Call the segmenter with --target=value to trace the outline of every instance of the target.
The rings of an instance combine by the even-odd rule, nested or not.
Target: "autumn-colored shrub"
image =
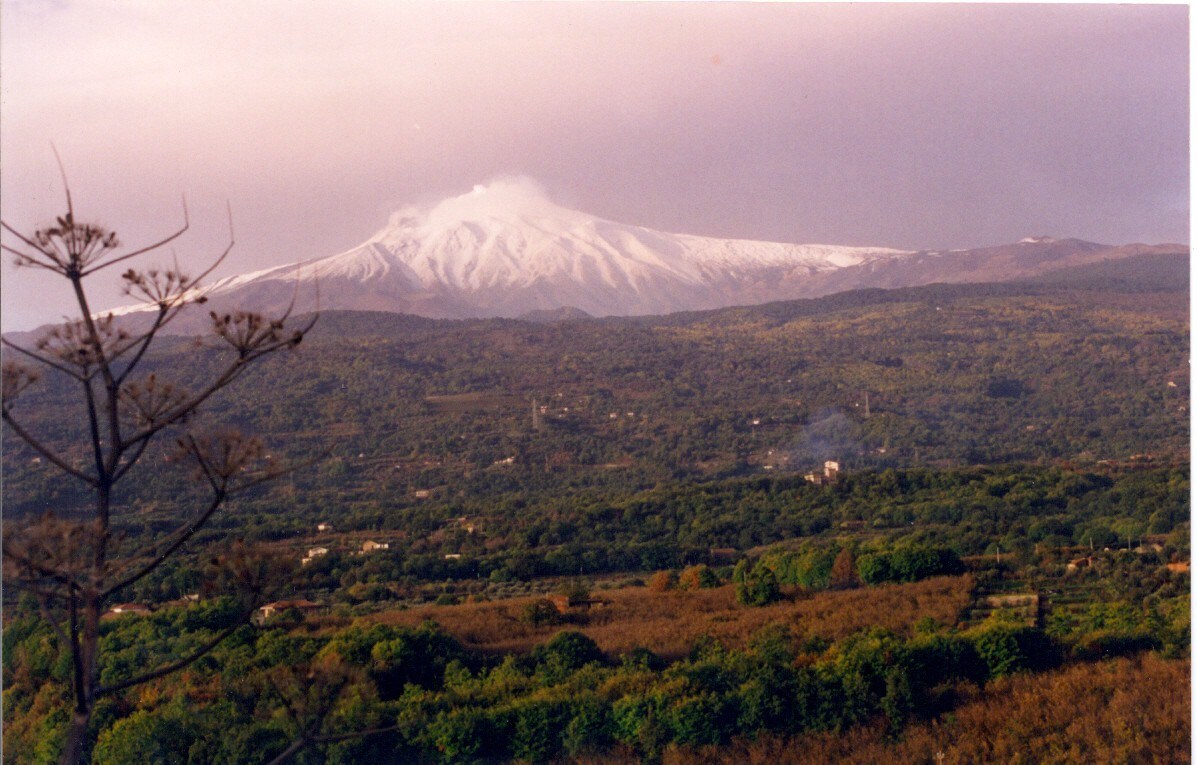
[[[720,582],[715,573],[705,564],[700,564],[685,568],[678,577],[678,588],[684,590],[692,590],[712,588],[719,586]]]
[[[664,592],[675,588],[678,582],[676,574],[671,571],[658,571],[649,578],[648,583],[648,587],[655,592]]]
[[[844,547],[837,555],[833,563],[830,575],[830,588],[835,589],[849,589],[860,585],[860,579],[857,573],[855,559],[850,548]]]

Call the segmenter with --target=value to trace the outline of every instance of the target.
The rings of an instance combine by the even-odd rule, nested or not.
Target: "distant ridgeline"
[[[1139,290],[1159,288],[1161,278],[1172,279],[1164,289],[1175,289],[1175,264],[1188,258],[1187,244],[1101,244],[1073,238],[1029,237],[1017,242],[969,249],[921,250],[715,238],[653,230],[609,220],[558,205],[526,178],[496,181],[430,206],[410,206],[391,215],[386,225],[361,244],[343,252],[227,277],[206,288],[207,307],[216,311],[251,310],[271,315],[291,310],[387,311],[440,319],[513,318],[546,321],[593,317],[648,316],[818,297],[871,288],[891,289],[939,283],[962,284],[1044,279],[1050,284]],[[202,331],[208,313],[199,311],[172,322],[170,332]],[[149,321],[143,305],[113,309],[127,322]]]

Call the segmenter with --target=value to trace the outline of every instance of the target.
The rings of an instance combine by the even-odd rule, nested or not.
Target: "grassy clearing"
[[[771,623],[787,624],[798,639],[820,638],[834,640],[875,624],[908,635],[918,621],[929,617],[942,625],[954,625],[969,604],[973,580],[969,576],[941,577],[911,584],[899,584],[814,594],[791,592],[788,598],[770,606],[755,608],[737,603],[732,585],[707,590],[656,592],[641,586],[595,593],[607,603],[572,616],[569,626],[590,636],[607,655],[618,655],[640,645],[670,660],[686,655],[697,639],[708,634],[732,647],[742,647],[755,632]],[[366,621],[411,626],[430,619],[440,624],[468,648],[492,654],[527,651],[560,630],[561,626],[534,627],[521,619],[524,609],[534,598],[518,598],[504,601],[428,607],[383,612],[362,618]]]

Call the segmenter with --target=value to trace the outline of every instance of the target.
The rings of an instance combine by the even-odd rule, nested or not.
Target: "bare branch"
[[[360,730],[337,734],[322,735],[311,739],[312,743],[320,744],[325,743],[330,743],[397,731],[402,727],[398,725],[392,725],[383,727]]]
[[[326,718],[333,708],[339,696],[351,679],[351,671],[340,662],[326,663],[322,666],[279,667],[273,674],[285,678],[290,690],[295,693],[295,698],[284,692],[272,675],[267,675],[268,682],[279,698],[298,729],[301,739],[311,741],[318,736]]]
[[[200,405],[212,395],[232,382],[244,370],[244,362],[238,358],[219,377],[206,388],[189,399],[180,403],[173,410],[162,414],[156,423],[147,426],[124,441],[126,447],[134,445],[151,438],[166,427],[179,423],[192,415]]]
[[[160,248],[177,239],[188,230],[190,225],[188,211],[185,196],[182,205],[184,221],[181,227],[171,234],[158,241],[94,266],[81,272],[81,276],[88,276],[100,270]]]
[[[58,454],[34,437],[12,413],[14,403],[36,378],[31,368],[13,362],[4,364],[2,418],[16,435],[57,469],[90,485],[93,504],[86,524],[48,516],[28,524],[12,524],[3,538],[3,563],[8,580],[32,592],[60,643],[69,646],[73,668],[73,709],[61,760],[73,764],[80,759],[97,697],[163,677],[202,658],[240,625],[225,628],[186,655],[126,681],[98,688],[99,622],[104,600],[146,578],[190,542],[230,498],[282,473],[272,464],[259,465],[261,442],[234,433],[184,437],[179,443],[213,491],[210,499],[157,543],[149,542],[139,556],[118,551],[110,522],[114,487],[142,458],[155,434],[188,421],[212,395],[234,382],[252,362],[277,351],[297,346],[314,324],[315,316],[298,327],[288,326],[299,289],[281,318],[238,312],[212,316],[214,332],[234,351],[233,358],[192,392],[149,376],[136,382],[134,375],[159,333],[189,305],[209,300],[201,283],[227,258],[235,242],[232,212],[228,205],[229,243],[198,277],[184,274],[172,249],[173,268],[126,271],[123,275],[127,294],[158,309],[136,331],[110,313],[93,315],[84,279],[100,271],[169,245],[190,229],[189,211],[184,197],[182,226],[154,242],[125,251],[114,230],[78,220],[61,158],[54,148],[68,209],[51,223],[25,235],[0,219],[1,249],[22,265],[53,271],[70,282],[80,317],[55,327],[31,349],[3,340],[5,348],[66,375],[81,384],[87,436],[75,440],[95,460],[94,475],[71,454]],[[284,554],[265,555],[238,545],[216,560],[218,581],[235,588],[247,618],[267,594],[287,581],[296,564]],[[334,740],[319,734],[329,707],[319,711],[303,742]],[[69,626],[56,614],[65,605]]]
[[[13,550],[13,546],[6,543],[4,547],[4,554],[12,563],[10,570],[17,573],[8,573],[6,578],[20,588],[39,594],[56,597],[66,597],[71,592],[78,590],[80,586],[76,578],[37,561],[31,556]],[[58,587],[43,587],[46,582],[54,582]]]
[[[81,381],[87,380],[95,375],[96,371],[103,371],[113,350],[129,339],[129,333],[115,324],[114,317],[110,314],[94,319],[90,318],[68,321],[53,327],[36,341],[37,353],[5,341],[6,345],[44,364],[51,366]],[[78,367],[78,371],[71,370],[70,366]]]
[[[203,527],[215,512],[224,503],[226,496],[219,494],[210,501],[208,506],[191,520],[181,526],[165,540],[166,547],[160,550],[156,550],[134,557],[133,561],[149,559],[149,562],[133,573],[125,576],[103,590],[101,596],[105,598],[147,576],[187,542],[191,537]]]
[[[243,602],[257,604],[264,602],[282,587],[289,583],[296,567],[294,559],[282,551],[249,547],[239,542],[234,542],[225,553],[212,559],[209,564],[209,587],[215,591],[234,591]]]
[[[95,462],[97,481],[97,487],[105,486],[107,478],[104,461],[104,453],[99,430],[99,419],[96,406],[95,395],[90,381],[84,381],[82,385],[87,406],[88,422],[92,451]]]
[[[84,704],[87,698],[86,689],[86,673],[83,663],[82,652],[80,648],[80,640],[78,620],[78,609],[76,593],[72,591],[68,598],[68,608],[70,627],[70,642],[76,703],[77,709]]]
[[[0,220],[0,227],[17,237],[28,246],[33,248],[43,255],[49,257],[50,254],[45,251],[37,242],[29,238],[7,223]],[[5,245],[4,249],[8,250],[14,254],[22,254]]]
[[[250,489],[306,467],[310,467],[324,460],[332,453],[332,449],[326,449],[315,457],[285,466],[276,465],[272,464],[255,476],[248,478],[242,477],[237,485],[228,487],[227,493],[230,498],[241,494]]]
[[[119,481],[129,470],[137,464],[150,442],[149,440],[143,440],[133,446],[131,454],[126,450],[123,454],[124,463],[118,465],[112,475],[111,480],[114,484]]]
[[[123,330],[113,330],[113,315],[109,314],[97,320],[91,314],[82,283],[82,277],[76,273],[69,277],[79,306],[82,313],[82,324],[87,330],[86,338],[90,342],[94,357],[89,360],[102,374],[110,399],[110,429],[111,441],[114,446],[119,442],[119,432],[115,409],[116,403],[115,397],[116,387],[105,346],[112,344],[114,331],[118,342],[122,339]]]
[[[300,343],[306,330],[288,330],[286,324],[291,308],[281,317],[276,319],[269,319],[258,313],[239,311],[221,314],[211,313],[214,332],[221,337],[236,350],[240,358],[250,360],[282,348],[293,347]]]
[[[17,345],[6,339],[0,338],[0,343],[13,350],[37,361],[40,363],[53,368],[79,381],[83,381],[86,378],[68,367],[64,366],[50,358],[41,355]]]
[[[359,675],[339,661],[312,666],[306,669],[299,667],[280,669],[267,676],[267,681],[297,729],[297,736],[271,763],[283,763],[307,747],[395,731],[401,729],[397,724],[346,732],[322,734],[321,730],[341,695]],[[285,680],[292,693],[286,693],[275,679],[275,674]]]
[[[58,641],[58,646],[60,651],[69,650],[71,643],[70,639],[59,620],[53,614],[50,606],[49,599],[43,592],[36,592],[39,610],[42,617],[51,627]]]
[[[300,721],[300,717],[287,694],[283,693],[271,673],[265,673],[266,681],[282,703],[288,715],[300,728],[302,737],[303,731],[303,727]]]
[[[189,415],[213,394],[229,385],[244,371],[250,362],[276,351],[297,346],[315,323],[317,317],[313,317],[302,329],[287,331],[279,320],[268,322],[260,317],[254,322],[246,317],[258,315],[239,312],[235,315],[213,316],[214,323],[225,330],[222,337],[238,351],[238,356],[209,386],[178,406],[171,412],[162,415],[158,422],[136,433],[123,442],[127,446],[152,437],[164,428],[180,421]]]
[[[341,733],[316,736],[308,736],[301,733],[284,751],[269,761],[268,765],[281,765],[309,746],[337,742],[387,733],[395,732],[401,730],[401,726],[397,725],[381,727]]]
[[[51,260],[41,260],[40,258],[21,251],[8,245],[0,244],[0,250],[6,251],[16,256],[14,265],[18,267],[34,267],[61,273],[60,268]],[[5,228],[11,230],[7,225],[0,222]]]
[[[163,417],[175,411],[189,397],[185,390],[170,383],[160,381],[156,374],[150,374],[144,381],[134,382],[122,386],[118,395],[125,420],[135,426],[142,427],[155,425]]]
[[[77,223],[72,212],[56,219],[56,225],[36,230],[31,236],[24,235],[5,222],[3,228],[19,238],[22,242],[31,247],[45,258],[44,262],[30,255],[5,247],[16,254],[36,261],[68,278],[79,278],[86,267],[120,244],[114,233],[98,225]]]
[[[293,561],[279,553],[250,548],[235,542],[226,553],[212,560],[211,565],[215,572],[214,587],[232,586],[242,604],[242,612],[234,623],[188,655],[154,670],[115,684],[98,688],[95,692],[96,696],[114,693],[164,676],[187,666],[204,656],[245,623],[266,597],[289,579],[294,567]],[[106,590],[102,597],[107,596],[124,584]],[[170,553],[163,553],[161,560],[167,558]]]
[[[79,590],[89,576],[88,555],[95,541],[96,531],[94,524],[59,518],[50,511],[33,520],[9,523],[3,538],[3,560],[5,580],[35,589],[47,582],[54,582],[70,592]]]
[[[94,691],[96,697],[118,692],[137,685],[159,678],[177,671],[197,661],[216,647],[244,624],[256,608],[256,605],[243,612],[238,621],[222,631],[195,651],[184,657],[147,673],[107,686],[101,686]]]
[[[232,235],[231,210],[230,211],[230,240],[226,247],[205,270],[195,277],[181,279],[172,300],[167,301],[171,307],[179,307],[188,303],[201,303],[206,302],[207,298],[200,289],[202,282],[227,258],[235,244]],[[151,299],[150,302],[158,302],[161,308],[163,301],[159,299]],[[175,272],[179,272],[176,259],[176,265]]]
[[[26,389],[35,382],[39,377],[36,371],[13,361],[4,361],[2,367],[2,388],[0,388],[0,400],[6,408]]]
[[[301,733],[285,750],[267,763],[267,765],[280,765],[290,760],[293,756],[301,751],[311,744],[311,740]]]
[[[11,545],[5,544],[3,553],[13,562],[10,570],[20,573],[8,573],[7,578],[21,588],[51,596],[61,596],[63,592],[78,589],[79,583],[74,577],[39,562],[32,556],[15,551]],[[42,586],[49,581],[59,585],[59,588]]]
[[[231,239],[225,250],[202,272],[192,281],[191,287],[194,289],[224,261],[234,246],[234,243]]]
[[[73,205],[69,185],[62,160],[55,144],[51,141],[51,148],[56,160],[57,165],[59,169],[67,204],[68,215],[73,219]]]
[[[122,372],[115,377],[118,385],[122,384],[138,365],[159,331],[177,314],[178,309],[172,310],[161,306],[152,326],[123,348],[114,349],[110,358],[114,362],[118,360],[126,353],[134,348],[138,348],[132,359],[127,362]]]
[[[25,429],[14,417],[8,408],[4,407],[2,411],[3,419],[24,442],[57,467],[66,473],[75,477],[93,486],[98,486],[98,478],[88,475],[69,463],[45,446]]]

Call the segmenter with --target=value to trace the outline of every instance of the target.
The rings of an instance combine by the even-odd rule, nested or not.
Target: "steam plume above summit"
[[[390,215],[387,228],[418,225],[429,231],[441,230],[466,223],[490,225],[500,222],[514,223],[523,220],[554,218],[561,220],[586,216],[555,204],[541,184],[527,175],[500,176],[485,183],[475,185],[472,190],[461,195],[451,196],[431,204],[407,206]]]
[[[339,309],[403,312],[436,318],[512,317],[569,309],[594,316],[662,314],[813,296],[862,287],[896,287],[940,281],[990,281],[1020,277],[1083,262],[1093,262],[1134,253],[1088,242],[1035,237],[1011,246],[969,251],[921,251],[715,238],[665,232],[616,222],[558,205],[533,178],[508,175],[431,204],[407,206],[389,216],[388,224],[360,245],[342,253],[224,279],[207,291],[213,303],[266,311],[284,310],[299,292],[300,310]]]

